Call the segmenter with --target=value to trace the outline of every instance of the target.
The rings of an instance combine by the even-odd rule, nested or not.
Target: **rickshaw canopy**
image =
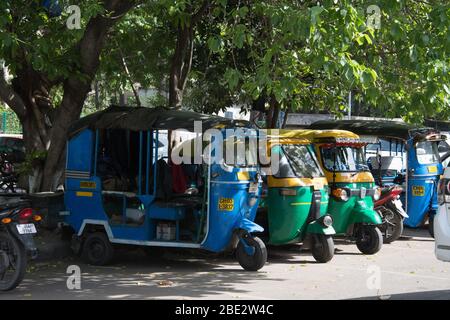
[[[69,130],[69,138],[88,128],[93,130],[100,129],[120,129],[134,131],[161,130],[169,130],[184,129],[190,131],[194,131],[194,121],[201,121],[203,131],[213,128],[218,129],[240,127],[251,127],[250,122],[243,120],[234,120],[218,116],[211,115],[207,115],[190,111],[169,109],[161,107],[155,108],[139,107],[117,106],[110,106],[109,108],[94,113],[82,118],[73,124]]]
[[[439,135],[437,131],[432,128],[426,127],[417,127],[413,125],[397,121],[367,120],[335,120],[333,121],[328,120],[324,121],[318,121],[310,125],[310,129],[334,129],[347,130],[355,133],[359,135],[372,136],[379,136],[396,139],[405,140],[412,138],[419,140],[428,140],[427,137],[432,138],[430,135]]]
[[[267,130],[267,137],[270,144],[274,144],[278,143],[283,144],[311,144],[314,138],[315,130],[296,130],[278,129],[280,130],[275,129]]]
[[[366,142],[362,141],[358,135],[352,132],[344,130],[315,130],[314,137],[314,143],[323,144],[328,144],[331,146],[351,146],[358,147],[363,146],[367,144]]]

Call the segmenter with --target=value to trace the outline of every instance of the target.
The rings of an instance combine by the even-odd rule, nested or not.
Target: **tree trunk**
[[[187,9],[191,14],[190,21],[183,25],[179,24],[177,31],[177,40],[174,54],[172,58],[169,79],[169,108],[180,109],[182,105],[184,91],[192,64],[194,45],[194,41],[195,27],[207,10],[210,4],[208,0],[204,0],[197,12],[193,13],[192,7]]]
[[[80,56],[79,64],[75,65],[72,75],[58,83],[52,83],[46,80],[45,74],[35,71],[23,58],[20,69],[10,85],[5,82],[3,67],[0,74],[0,98],[18,115],[23,127],[24,140],[27,154],[32,155],[40,152],[43,157],[42,161],[32,162],[31,187],[29,191],[54,191],[62,180],[65,161],[65,149],[67,136],[70,125],[79,118],[87,95],[91,90],[91,84],[99,65],[99,59],[107,33],[116,22],[137,3],[132,0],[105,0],[104,6],[109,15],[93,17],[88,23],[84,34],[77,46]],[[64,91],[62,103],[57,109],[53,107],[49,94],[51,87],[62,82]],[[76,75],[80,73],[84,75],[83,79]],[[26,50],[22,50],[23,56],[26,57]]]
[[[279,117],[280,109],[280,104],[273,95],[270,98],[269,103],[270,107],[268,111],[267,121],[267,128],[277,128],[277,125]]]
[[[193,49],[193,27],[192,26],[179,26],[178,29],[177,43],[174,55],[173,55],[170,73],[169,84],[169,108],[180,109],[182,105],[183,94],[192,63]]]

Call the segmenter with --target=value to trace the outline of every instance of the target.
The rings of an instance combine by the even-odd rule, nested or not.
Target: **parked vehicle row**
[[[112,260],[115,244],[122,244],[146,246],[150,254],[153,247],[204,249],[214,252],[230,250],[235,252],[237,260],[244,269],[256,271],[263,266],[267,258],[266,244],[275,245],[301,243],[310,248],[317,262],[329,262],[334,254],[333,235],[340,235],[354,241],[363,254],[374,254],[380,250],[383,242],[382,227],[386,219],[373,205],[380,199],[381,190],[376,184],[364,158],[364,148],[367,144],[352,132],[340,130],[306,130],[284,131],[269,135],[265,146],[269,155],[277,155],[279,159],[278,171],[261,173],[261,164],[256,162],[239,161],[239,152],[233,162],[175,164],[169,155],[159,155],[160,143],[158,137],[185,125],[184,129],[194,131],[194,120],[202,120],[204,132],[210,128],[218,129],[220,139],[211,139],[212,149],[200,149],[198,156],[203,159],[214,157],[224,141],[227,129],[241,127],[241,134],[247,138],[252,135],[258,136],[258,131],[251,129],[249,123],[193,113],[141,108],[112,107],[81,120],[72,127],[68,144],[64,217],[66,224],[74,231],[73,247],[88,263],[105,264]],[[192,150],[193,140],[178,149]],[[192,159],[196,152],[190,152],[188,159]]]
[[[114,106],[82,118],[71,127],[68,140],[63,209],[60,213],[62,224],[72,232],[72,247],[87,263],[103,266],[113,260],[116,245],[143,246],[151,257],[164,248],[202,249],[212,252],[234,251],[236,259],[245,270],[258,271],[267,261],[267,247],[301,242],[303,248],[309,248],[316,262],[327,263],[334,257],[334,237],[342,237],[354,242],[361,253],[369,255],[378,253],[384,244],[397,240],[402,234],[403,224],[416,228],[428,218],[431,223],[439,204],[436,251],[440,258],[449,259],[450,209],[450,172],[440,181],[438,194],[437,185],[443,170],[438,145],[446,138],[435,130],[427,128],[420,129],[396,123],[338,121],[316,123],[307,129],[262,131],[255,129],[250,123],[185,111]],[[23,211],[31,212],[30,217],[39,217],[21,204],[16,204],[15,210],[5,209],[5,217],[11,219],[1,225],[17,250],[33,249],[29,242],[18,242],[31,232],[20,233]],[[277,166],[260,160],[261,147],[253,151],[250,141],[265,138],[263,148],[265,154],[278,159]],[[179,128],[189,131],[193,138],[175,146],[169,145]],[[8,257],[9,251],[0,247],[0,274],[14,259]],[[6,289],[14,287],[23,276],[22,269],[15,268],[18,273]],[[227,158],[230,145],[232,158]]]
[[[365,141],[370,141],[369,146],[366,150],[366,158],[372,172],[380,186],[400,185],[405,190],[400,196],[407,215],[402,215],[405,225],[414,228],[423,225],[428,218],[430,235],[433,235],[433,219],[438,208],[437,197],[437,183],[443,172],[438,146],[440,142],[445,141],[446,137],[433,128],[418,128],[404,123],[373,120],[369,121],[351,120],[341,121],[320,121],[310,126],[317,129],[332,128],[350,130],[361,136]]]

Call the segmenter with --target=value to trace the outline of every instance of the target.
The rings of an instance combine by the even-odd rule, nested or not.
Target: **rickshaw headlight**
[[[376,201],[378,201],[380,199],[381,195],[381,188],[377,187],[376,187],[374,191],[373,199]]]
[[[348,191],[344,189],[338,188],[332,191],[333,196],[343,201],[348,201],[350,196]]]
[[[329,215],[325,215],[322,219],[322,223],[325,227],[329,227],[332,226],[333,222],[333,220],[331,216]]]

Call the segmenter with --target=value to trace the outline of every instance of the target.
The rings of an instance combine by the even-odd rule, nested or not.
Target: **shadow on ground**
[[[204,255],[175,252],[169,252],[159,257],[149,257],[138,250],[120,252],[111,266],[100,267],[83,264],[79,259],[72,258],[45,263],[30,264],[30,269],[21,285],[10,293],[0,293],[0,299],[57,299],[61,297],[72,299],[161,299],[176,297],[182,297],[186,299],[200,299],[206,296],[227,293],[230,298],[250,293],[244,289],[237,289],[234,284],[268,280],[267,275],[263,270],[258,272],[245,272],[232,257]],[[78,265],[81,269],[81,290],[69,290],[66,284],[69,275],[66,271],[68,265]],[[282,280],[271,277],[270,280]]]

